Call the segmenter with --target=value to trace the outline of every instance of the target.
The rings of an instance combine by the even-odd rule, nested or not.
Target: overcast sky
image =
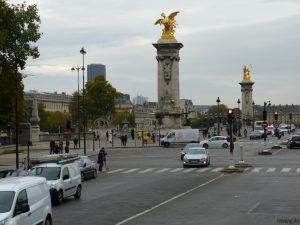
[[[86,49],[85,64],[100,63],[106,65],[106,78],[120,92],[130,94],[131,98],[140,95],[148,97],[150,101],[157,101],[157,71],[156,50],[151,44],[158,41],[161,34],[162,27],[153,23],[160,17],[161,12],[168,14],[174,11],[181,11],[176,17],[176,21],[179,26],[175,34],[176,39],[184,45],[180,52],[180,98],[191,99],[194,104],[216,104],[216,98],[220,97],[222,103],[230,107],[236,107],[241,94],[239,82],[243,79],[242,65],[251,65],[251,78],[255,83],[253,87],[253,98],[256,103],[262,105],[264,101],[270,100],[272,104],[299,104],[300,58],[300,0],[204,0],[97,0],[27,0],[28,4],[37,3],[41,20],[41,31],[43,35],[38,44],[41,56],[37,59],[28,61],[25,73],[34,76],[28,76],[25,80],[25,91],[34,90],[45,92],[64,92],[71,94],[77,90],[77,73],[69,69],[77,65],[82,66],[82,56],[79,52],[82,46]],[[9,0],[10,3],[20,3],[24,1]],[[82,87],[82,74],[80,74],[80,82]]]

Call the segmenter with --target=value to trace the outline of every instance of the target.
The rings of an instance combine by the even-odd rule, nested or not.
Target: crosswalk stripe
[[[176,168],[172,170],[169,172],[173,172],[171,173],[176,172],[183,170],[183,168]]]
[[[113,170],[106,173],[110,174],[115,173],[125,170],[126,169],[117,169],[115,170]]]
[[[252,172],[260,172],[261,169],[262,171],[262,168],[260,167],[259,167],[252,169],[251,173]]]
[[[298,173],[300,173],[300,168],[297,168],[296,171]]]
[[[204,172],[212,169],[210,168],[203,168],[196,171],[197,172]]]
[[[196,169],[197,168],[189,168],[191,169],[186,169],[182,171],[183,173],[187,173],[192,171]]]
[[[140,168],[135,168],[125,171],[121,172],[125,174],[134,172],[138,170],[140,170]]]
[[[268,168],[266,172],[268,173],[273,172],[275,172],[276,168],[269,168],[269,170]]]
[[[290,170],[292,169],[290,168],[284,168],[280,171],[284,173],[291,171]]]
[[[138,172],[140,173],[146,173],[154,170],[156,168],[151,168],[147,169],[144,170]]]
[[[160,173],[162,173],[167,171],[171,169],[172,168],[164,168],[155,172]]]
[[[218,167],[220,168],[216,168],[212,170],[210,171],[212,172],[220,172],[218,171],[225,169],[222,167]]]

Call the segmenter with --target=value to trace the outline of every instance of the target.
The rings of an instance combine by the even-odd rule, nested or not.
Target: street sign
[[[71,135],[71,131],[67,129],[65,129],[64,132],[64,136],[67,137]]]
[[[276,129],[280,126],[279,125],[278,123],[275,123],[274,126]]]
[[[268,122],[267,121],[263,121],[262,126],[263,128],[267,128],[268,126]]]

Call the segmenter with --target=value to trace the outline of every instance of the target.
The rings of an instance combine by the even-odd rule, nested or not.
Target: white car
[[[226,136],[214,136],[206,140],[200,142],[200,145],[205,148],[229,148],[227,147],[231,144],[228,141]]]
[[[48,187],[45,178],[39,177],[8,177],[0,180],[0,224],[3,225],[10,224],[35,225],[39,224],[48,225],[52,225],[52,208],[50,196]]]
[[[60,204],[63,200],[65,198],[73,195],[75,199],[79,199],[81,196],[82,187],[81,182],[81,173],[78,165],[73,162],[71,163],[45,163],[39,164],[35,166],[30,170],[29,174],[34,176],[38,176],[45,177],[50,191],[52,202],[56,204]]]
[[[183,167],[194,166],[206,166],[210,165],[210,157],[208,153],[205,148],[201,147],[192,147],[188,149],[187,150],[183,158]]]

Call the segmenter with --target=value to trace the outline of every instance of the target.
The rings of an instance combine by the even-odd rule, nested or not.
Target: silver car
[[[194,166],[206,166],[210,165],[210,157],[206,149],[202,147],[190,147],[186,152],[186,153],[183,158],[183,167]]]
[[[227,137],[223,136],[214,136],[208,139],[209,140],[204,140],[200,142],[200,145],[205,148],[207,149],[208,148],[227,148],[230,144],[227,139]]]

